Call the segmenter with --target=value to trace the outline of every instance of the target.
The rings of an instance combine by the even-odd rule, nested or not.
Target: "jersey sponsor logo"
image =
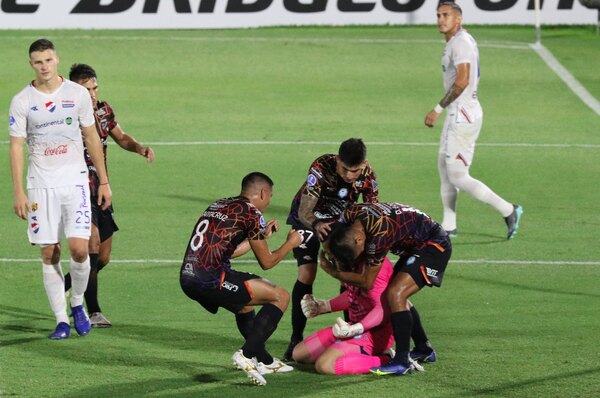
[[[304,255],[306,256],[303,256],[303,259],[307,261],[309,261],[313,260],[312,256],[308,255]],[[304,249],[307,247],[303,247]]]
[[[75,104],[73,100],[62,100],[62,108],[71,108],[75,107]]]
[[[38,111],[38,107],[36,106],[32,106],[30,109],[30,110],[36,112],[34,111]]]
[[[60,125],[64,124],[65,122],[64,118],[59,120],[56,120],[47,122],[40,124],[35,125],[36,130],[37,129],[41,129],[49,126]]]
[[[16,122],[15,118],[11,115],[9,115],[9,126],[13,126]]]
[[[70,117],[67,117],[66,119],[66,123],[67,125],[71,125],[73,121],[74,120]]]
[[[426,272],[428,276],[433,276],[433,277],[437,276],[438,270],[432,269],[428,267],[424,267],[426,268]]]
[[[194,273],[194,268],[192,264],[190,263],[186,263],[182,271],[182,275],[192,276],[196,275]]]
[[[54,112],[56,108],[56,104],[54,102],[50,101],[48,102],[46,102],[45,105],[46,109],[50,112]]]
[[[346,197],[347,197],[348,193],[348,189],[347,188],[343,188],[339,190],[338,195],[339,198],[342,199]]]
[[[55,147],[47,147],[44,152],[44,156],[49,156],[62,155],[67,153],[68,151],[68,146],[64,144],[63,145],[59,145]]]
[[[311,187],[316,185],[317,181],[317,179],[314,174],[309,174],[307,178],[307,185]]]
[[[223,284],[222,282],[221,287],[226,289],[232,292],[237,292],[239,288],[240,287],[228,281],[223,281]]]

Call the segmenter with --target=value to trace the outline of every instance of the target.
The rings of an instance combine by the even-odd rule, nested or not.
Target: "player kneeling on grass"
[[[263,270],[273,268],[294,248],[301,244],[301,237],[293,228],[288,234],[286,242],[278,249],[271,252],[265,240],[280,228],[275,219],[266,222],[262,214],[271,203],[273,182],[267,175],[254,171],[243,178],[240,196],[220,199],[207,208],[196,223],[186,251],[180,273],[180,283],[183,291],[191,299],[196,301],[214,315],[220,306],[236,315],[237,326],[245,341],[241,349],[235,352],[232,358],[234,365],[245,372],[254,384],[266,385],[263,374],[294,370],[266,352],[265,342],[275,330],[289,303],[289,292],[254,274],[236,271],[231,268],[230,259],[245,254],[251,249]],[[254,305],[261,305],[262,309],[255,315]]]
[[[347,290],[335,298],[328,300],[319,300],[308,294],[302,299],[301,304],[304,315],[309,319],[324,313],[348,310],[351,323],[345,322],[342,318],[338,317],[333,327],[327,327],[311,335],[294,347],[293,358],[296,362],[315,363],[315,368],[318,373],[339,375],[346,374],[360,374],[369,373],[370,368],[387,363],[393,355],[391,349],[393,342],[393,333],[388,314],[384,314],[381,298],[393,274],[393,267],[390,261],[385,259],[374,283],[373,288],[369,290],[361,289],[351,285],[346,285]],[[346,272],[354,272],[349,268]]]

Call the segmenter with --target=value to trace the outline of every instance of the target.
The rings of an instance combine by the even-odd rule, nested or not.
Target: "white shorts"
[[[441,135],[440,148],[440,153],[445,155],[446,163],[449,164],[458,161],[462,162],[466,167],[470,166],[473,160],[475,148],[475,144],[479,136],[482,125],[482,115],[481,108],[473,110],[467,110],[459,105],[452,104],[448,108]]]
[[[33,244],[55,244],[60,242],[63,237],[90,239],[92,216],[90,201],[89,185],[86,183],[81,185],[52,188],[28,189],[30,208],[28,215],[28,233],[29,241]]]

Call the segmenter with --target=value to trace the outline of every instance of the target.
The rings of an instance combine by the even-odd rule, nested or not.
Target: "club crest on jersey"
[[[11,115],[9,115],[9,126],[13,126],[16,122],[15,118]]]
[[[311,187],[316,185],[317,179],[313,174],[309,174],[307,180],[307,185]]]
[[[347,197],[348,193],[348,189],[346,188],[341,188],[338,192],[338,196],[341,200],[342,199],[346,197]]]
[[[265,228],[266,227],[266,223],[264,218],[261,214],[259,221],[262,228]]]
[[[46,102],[45,106],[48,111],[52,113],[53,112],[54,112],[56,108],[56,104],[54,102],[50,101],[48,102]]]

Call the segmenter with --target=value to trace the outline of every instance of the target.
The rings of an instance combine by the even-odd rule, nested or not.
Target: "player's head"
[[[454,34],[461,27],[462,19],[462,11],[461,7],[457,4],[453,2],[449,1],[444,1],[439,4],[437,10],[437,21],[440,34],[441,33],[448,34]]]
[[[36,74],[36,80],[41,83],[50,81],[58,76],[58,72],[57,70],[59,62],[59,58],[55,50],[54,44],[49,39],[38,39],[29,46],[29,61]]]
[[[252,172],[245,176],[242,181],[241,188],[241,196],[248,198],[254,206],[255,205],[263,213],[269,205],[271,201],[274,183],[270,177],[260,172]]]
[[[362,228],[356,228],[352,225],[337,223],[333,227],[327,238],[327,249],[332,256],[339,271],[353,272],[356,268],[356,259],[364,250],[365,237]]]
[[[358,138],[352,138],[345,141],[340,145],[338,153],[336,157],[336,172],[346,183],[353,183],[358,178],[366,166],[366,157],[367,151],[364,142]]]
[[[87,89],[91,96],[94,108],[98,107],[97,106],[97,95],[98,89],[97,76],[95,70],[90,66],[86,64],[72,64],[69,75],[69,79],[81,85]]]

